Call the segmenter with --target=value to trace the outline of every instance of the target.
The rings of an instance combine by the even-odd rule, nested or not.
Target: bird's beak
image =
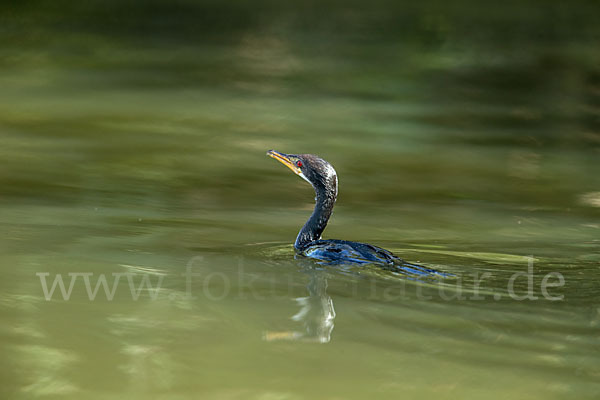
[[[296,174],[302,176],[302,172],[300,168],[296,166],[294,162],[290,160],[289,156],[283,153],[278,152],[274,150],[269,150],[266,154],[271,157],[279,161],[286,166]]]

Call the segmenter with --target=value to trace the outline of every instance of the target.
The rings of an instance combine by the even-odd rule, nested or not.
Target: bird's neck
[[[294,246],[296,250],[301,251],[310,243],[321,238],[322,233],[326,227],[333,210],[337,195],[337,178],[335,178],[329,185],[321,187],[313,185],[316,193],[316,203],[313,212],[305,224],[300,231],[296,239]]]

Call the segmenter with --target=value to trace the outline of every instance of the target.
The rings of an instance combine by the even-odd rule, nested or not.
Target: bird
[[[311,185],[316,193],[314,210],[297,235],[294,245],[297,254],[317,260],[318,263],[327,265],[346,264],[357,265],[374,264],[389,270],[411,274],[424,275],[437,273],[437,271],[420,265],[407,262],[385,249],[370,244],[346,240],[330,239],[322,239],[322,234],[326,227],[332,214],[338,193],[338,179],[336,171],[330,163],[315,155],[309,154],[286,154],[270,149],[266,154],[280,162]]]

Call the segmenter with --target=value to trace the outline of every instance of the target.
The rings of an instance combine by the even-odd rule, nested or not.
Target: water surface
[[[1,398],[89,398],[234,399],[461,398],[594,399],[600,396],[599,296],[600,228],[600,72],[598,7],[592,3],[509,2],[500,7],[481,7],[466,1],[409,6],[377,1],[367,8],[346,4],[300,5],[195,3],[183,1],[175,4],[87,2],[83,5],[3,5],[0,59],[0,240]],[[333,218],[323,237],[369,242],[448,274],[446,278],[414,279],[369,267],[327,267],[294,257],[293,239],[313,206],[313,189],[264,154],[270,148],[290,153],[315,153],[333,163],[339,175],[340,192]],[[59,289],[47,294],[58,275],[74,288],[66,300]],[[107,279],[110,297],[101,289],[89,299],[100,277]]]

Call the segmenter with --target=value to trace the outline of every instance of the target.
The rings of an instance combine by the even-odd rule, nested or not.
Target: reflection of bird
[[[304,297],[296,298],[297,303],[301,306],[301,310],[291,318],[295,321],[303,321],[305,330],[303,337],[308,340],[313,340],[322,343],[326,343],[330,341],[331,333],[334,327],[335,312],[332,299],[327,293],[327,281],[324,271],[313,270],[312,268],[307,271],[310,275],[310,281],[307,287],[309,293],[309,297]]]
[[[321,343],[328,343],[331,339],[331,334],[334,328],[334,320],[336,316],[332,299],[327,293],[327,279],[325,271],[316,269],[312,266],[305,267],[304,272],[308,274],[310,279],[307,288],[310,296],[305,297],[299,297],[295,299],[300,307],[299,311],[291,317],[292,320],[303,323],[303,330],[287,331],[269,331],[265,333],[264,339],[268,341],[285,340],[297,340]]]
[[[427,274],[437,272],[418,265],[407,263],[389,251],[369,244],[342,240],[321,240],[321,235],[325,228],[332,213],[337,194],[338,181],[336,172],[330,163],[314,155],[308,154],[284,154],[271,149],[266,154],[281,162],[302,178],[312,185],[316,193],[316,203],[313,213],[298,234],[294,246],[297,252],[305,256],[317,259],[327,264],[341,264],[345,263],[360,264],[377,264],[395,270],[399,268],[404,272],[416,274]]]

